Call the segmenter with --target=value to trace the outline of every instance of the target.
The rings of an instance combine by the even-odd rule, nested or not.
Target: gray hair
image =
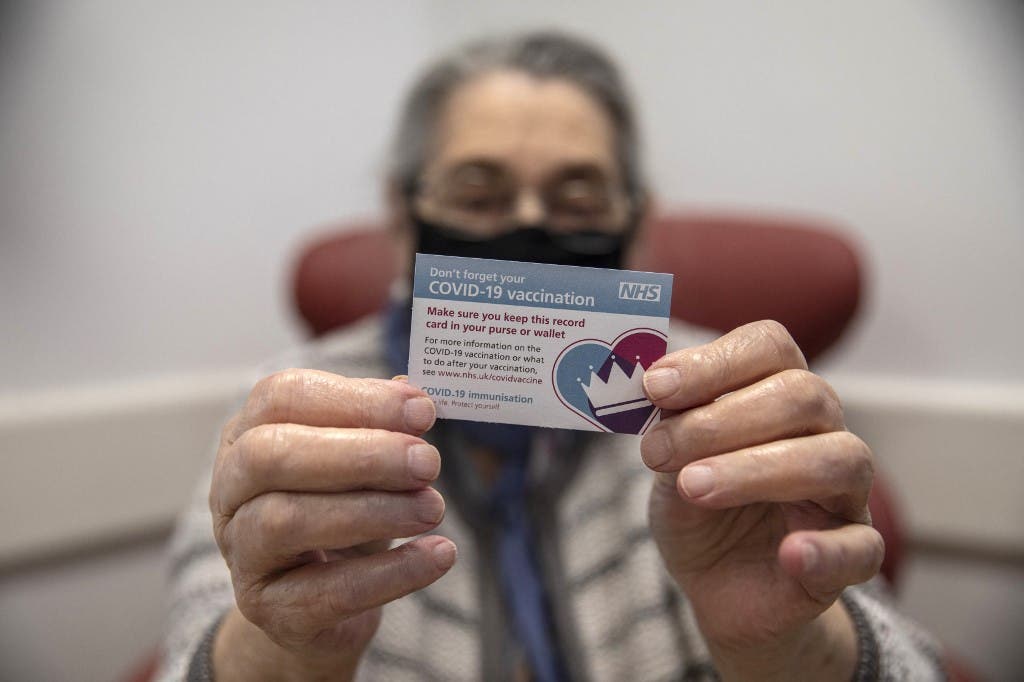
[[[643,198],[644,186],[640,164],[639,140],[631,104],[625,85],[614,63],[598,48],[578,38],[557,32],[545,31],[500,38],[487,39],[464,46],[444,56],[423,72],[413,86],[402,109],[391,155],[390,178],[407,197],[414,192],[422,170],[426,163],[439,118],[450,95],[461,85],[487,72],[506,70],[521,72],[534,77],[563,79],[579,87],[598,103],[611,120],[616,136],[616,153],[627,193],[636,202]]]

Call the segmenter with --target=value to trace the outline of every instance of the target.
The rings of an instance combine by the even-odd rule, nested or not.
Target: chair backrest
[[[300,316],[314,336],[319,336],[334,329],[343,327],[366,315],[381,309],[387,300],[390,285],[398,273],[398,255],[393,243],[393,235],[380,225],[370,222],[335,226],[334,230],[312,240],[303,247],[295,264],[292,279],[293,302]]]
[[[861,262],[852,244],[829,224],[804,219],[705,213],[664,217],[654,222],[641,247],[635,267],[674,274],[672,315],[677,318],[724,332],[747,322],[772,318],[784,324],[810,361],[837,341],[857,310],[861,289]]]
[[[677,318],[723,332],[758,319],[774,319],[785,324],[810,361],[836,342],[856,312],[861,292],[861,269],[859,257],[850,242],[827,223],[802,219],[703,213],[665,216],[651,221],[631,268],[674,273],[672,313]],[[339,225],[335,231],[308,243],[299,255],[293,275],[293,295],[297,311],[315,336],[352,322],[379,309],[387,299],[388,288],[398,271],[393,235],[377,224]]]

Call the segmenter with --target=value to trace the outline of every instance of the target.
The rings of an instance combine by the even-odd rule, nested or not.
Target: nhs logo
[[[661,298],[661,284],[638,283],[624,281],[619,283],[618,298],[621,299],[651,302],[659,302]]]

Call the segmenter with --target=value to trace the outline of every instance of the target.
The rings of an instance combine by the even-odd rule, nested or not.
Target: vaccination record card
[[[646,369],[666,352],[672,281],[670,274],[416,254],[409,362],[409,382],[422,388],[434,401],[438,417],[466,420],[621,433],[642,434],[660,418],[660,411],[643,395],[642,378]]]

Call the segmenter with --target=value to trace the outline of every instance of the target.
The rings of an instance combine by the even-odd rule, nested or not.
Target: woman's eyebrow
[[[509,174],[507,167],[501,162],[491,158],[483,157],[476,157],[461,160],[446,169],[444,173],[447,177],[452,177],[469,170],[477,170],[493,176],[504,176]]]
[[[545,181],[545,184],[567,180],[576,179],[598,180],[607,181],[611,179],[609,172],[603,167],[595,163],[587,162],[575,162],[557,168],[552,172]]]
[[[608,182],[614,179],[615,173],[597,162],[586,160],[573,160],[557,166],[548,172],[541,181],[541,185],[549,185],[567,180],[582,179]],[[492,179],[515,179],[516,173],[502,160],[484,156],[474,156],[459,160],[442,170],[442,177],[453,179],[469,170],[482,172]]]

